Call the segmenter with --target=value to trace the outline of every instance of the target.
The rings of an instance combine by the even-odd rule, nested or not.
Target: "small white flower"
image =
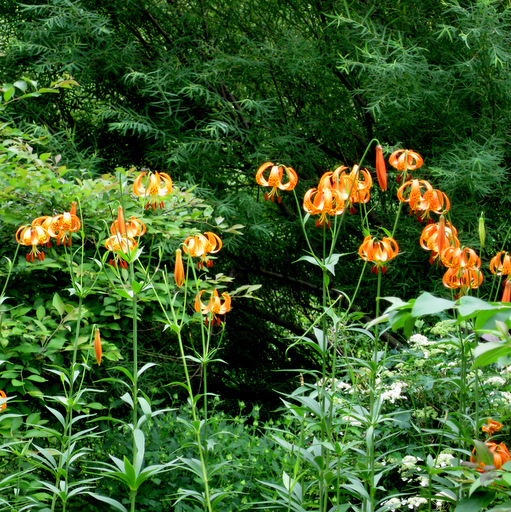
[[[499,386],[501,386],[505,384],[506,382],[507,381],[503,378],[499,376],[495,376],[488,378],[484,383],[484,385]]]
[[[425,498],[419,497],[412,497],[407,500],[408,506],[411,510],[413,510],[417,509],[423,504],[427,504],[427,500]]]
[[[439,468],[441,467],[452,466],[454,457],[452,454],[444,453],[440,453],[437,458],[436,467]]]

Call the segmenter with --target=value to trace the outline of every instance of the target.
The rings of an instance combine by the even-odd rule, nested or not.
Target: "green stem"
[[[135,439],[134,431],[137,427],[138,415],[138,333],[137,302],[137,295],[133,292],[132,299],[132,332],[133,354],[133,385],[132,390],[133,412],[133,454],[132,459],[133,467],[136,467],[136,463],[138,451]],[[136,508],[136,503],[137,489],[135,489],[130,491],[130,508],[131,512],[135,512]],[[134,283],[135,278],[134,273],[134,263],[130,261],[129,266],[130,277],[131,283]]]

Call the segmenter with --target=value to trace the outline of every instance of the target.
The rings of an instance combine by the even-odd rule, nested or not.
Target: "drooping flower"
[[[76,209],[77,203],[73,201],[69,212],[65,212],[52,218],[52,219],[49,223],[48,232],[50,236],[57,239],[57,245],[64,244],[71,245],[71,234],[79,230],[81,226],[80,220],[76,214]]]
[[[2,399],[6,399],[7,397],[6,393],[2,390],[0,390],[0,398]],[[7,405],[5,402],[0,405],[0,411],[6,409]]]
[[[381,270],[382,273],[386,273],[387,269],[387,262],[396,257],[400,251],[397,243],[393,237],[385,237],[381,240],[377,240],[370,236],[366,236],[358,251],[361,258],[366,261],[374,263],[374,265],[370,272],[377,273]]]
[[[331,216],[343,214],[345,202],[342,200],[340,192],[335,189],[324,186],[319,189],[314,188],[307,190],[304,196],[303,205],[304,210],[311,215],[320,215],[319,219],[316,220],[316,227],[320,226],[324,227],[327,214]],[[328,220],[327,226],[330,227],[330,220]]]
[[[117,264],[123,268],[127,268],[127,261],[120,254],[128,256],[135,250],[138,244],[134,238],[126,234],[117,233],[117,234],[112,236],[105,241],[105,248],[115,253],[114,254],[114,258],[109,260],[110,265],[117,267]]]
[[[489,469],[500,469],[502,465],[511,460],[511,455],[506,445],[503,443],[498,444],[493,442],[486,442],[485,444],[493,456],[493,468],[486,466],[480,459],[476,453],[476,449],[473,450],[470,460],[473,463],[477,464],[476,469],[477,471],[482,473]]]
[[[117,219],[113,222],[110,228],[111,235],[122,234],[126,234],[131,237],[135,238],[143,235],[146,231],[146,227],[144,223],[133,216],[130,217],[130,220],[126,221],[125,220],[123,211],[122,206],[119,206]]]
[[[458,297],[462,295],[469,289],[476,289],[483,283],[483,275],[480,269],[481,262],[480,259],[473,249],[466,247],[462,248],[449,246],[440,254],[442,264],[448,268],[443,277],[443,282],[444,286],[450,289],[460,289]]]
[[[102,345],[100,332],[99,328],[95,328],[94,343],[94,347],[96,358],[99,367],[101,365],[102,355]]]
[[[383,155],[383,149],[381,145],[376,145],[376,172],[379,185],[382,191],[387,191],[387,174],[384,156]]]
[[[216,254],[222,247],[222,240],[214,233],[210,232],[206,232],[203,234],[199,234],[192,237],[188,237],[183,243],[183,249],[186,254],[190,254],[193,257],[200,257],[201,259],[198,264],[198,268],[202,270],[205,262],[207,267],[211,267],[213,265],[213,261],[206,256],[209,254]]]
[[[296,171],[290,167],[279,165],[275,165],[271,162],[266,162],[259,167],[255,179],[258,184],[265,187],[271,187],[271,191],[269,193],[265,193],[265,200],[269,200],[274,201],[274,197],[276,196],[279,203],[281,202],[281,198],[278,193],[278,190],[291,191],[296,186],[298,179]],[[268,178],[265,178],[264,173],[270,168]],[[286,175],[287,181],[283,183],[284,172]]]
[[[397,191],[397,198],[402,202],[408,203],[411,212],[417,213],[421,204],[424,200],[424,195],[429,191],[433,191],[433,187],[425,180],[414,179],[404,182]]]
[[[479,268],[481,264],[480,258],[473,249],[467,247],[461,248],[452,246],[445,249],[442,254],[441,257],[443,265],[449,268]]]
[[[507,251],[499,251],[490,261],[490,271],[494,274],[498,276],[506,275],[507,276],[511,274],[511,257]]]
[[[195,303],[195,311],[200,313],[203,315],[211,318],[211,324],[216,321],[217,325],[220,325],[220,318],[216,315],[225,315],[231,308],[231,298],[227,292],[222,292],[223,303],[216,288],[211,292],[211,296],[207,304],[204,304],[201,299],[204,290],[200,291],[196,296]],[[208,318],[206,318],[206,323],[208,323]]]
[[[420,220],[430,219],[430,214],[434,213],[439,215],[444,214],[450,209],[450,202],[447,195],[443,192],[434,188],[433,190],[426,190],[423,195],[418,207],[418,214]]]
[[[503,424],[500,423],[488,417],[487,424],[481,427],[482,431],[486,433],[490,437],[495,433],[499,431],[503,428]]]
[[[441,215],[438,223],[433,224],[429,224],[423,229],[420,240],[420,244],[423,249],[432,251],[430,258],[430,263],[432,264],[439,259],[439,255],[448,247],[459,247],[460,245],[457,235],[457,230],[449,221],[446,225],[445,217]]]
[[[31,246],[32,248],[26,257],[27,262],[34,262],[35,257],[40,261],[44,261],[44,251],[40,251],[38,248],[39,245],[43,245],[48,243],[50,239],[49,233],[42,226],[38,225],[34,226],[30,225],[26,225],[18,228],[15,236],[18,243],[25,246]]]
[[[347,173],[347,167],[342,166],[333,171],[331,178],[332,183],[332,187],[340,192],[342,200],[349,205],[351,213],[354,213],[354,204],[359,203],[367,203],[370,199],[370,189],[373,183],[371,175],[367,169],[359,169],[359,165],[354,165],[351,171]]]
[[[400,149],[392,153],[389,158],[389,164],[393,167],[399,171],[403,171],[403,173],[397,176],[397,181],[399,184],[403,175],[406,179],[409,170],[414,170],[421,167],[423,163],[423,158],[419,154],[414,151],[410,150]]]
[[[144,171],[136,178],[133,184],[133,190],[134,194],[140,197],[148,198],[145,208],[147,210],[151,205],[153,210],[155,210],[158,204],[162,209],[164,206],[164,202],[161,198],[169,194],[172,190],[172,180],[168,174],[163,172],[157,172],[157,171],[150,173],[147,186],[142,185],[142,178],[148,173]]]
[[[49,227],[53,218],[54,217],[50,216],[45,215],[37,218],[32,221],[31,224],[33,227],[38,226],[40,226],[47,231],[49,230]],[[46,244],[45,243],[46,247],[52,247],[51,238],[50,239]]]
[[[176,249],[176,256],[174,274],[175,283],[179,287],[183,286],[185,279],[185,272],[182,257],[182,253],[181,249]]]

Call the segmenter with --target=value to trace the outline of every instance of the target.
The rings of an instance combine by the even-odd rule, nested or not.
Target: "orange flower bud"
[[[387,174],[384,156],[383,155],[383,150],[381,145],[376,145],[376,170],[378,182],[382,191],[387,191]]]
[[[174,278],[177,286],[180,287],[184,285],[185,279],[185,272],[182,257],[182,253],[181,249],[177,249],[176,252],[175,268],[174,273]]]
[[[94,343],[94,348],[97,361],[98,365],[101,365],[102,353],[102,345],[101,340],[100,331],[97,327],[95,330]]]

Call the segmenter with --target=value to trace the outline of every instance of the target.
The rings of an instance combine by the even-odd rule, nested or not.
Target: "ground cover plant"
[[[373,139],[358,164],[325,172],[315,187],[298,196],[299,173],[289,165],[267,162],[254,169],[254,179],[263,189],[259,203],[269,210],[296,205],[297,224],[307,244],[298,261],[321,275],[321,297],[303,320],[303,331],[286,340],[285,354],[293,361],[298,346],[312,365],[292,367],[294,389],[280,395],[281,406],[262,419],[260,407],[226,414],[222,395],[210,391],[210,375],[225,363],[222,359],[223,340],[231,311],[257,296],[259,285],[237,285],[235,276],[216,271],[229,238],[244,237],[244,225],[230,225],[190,186],[174,181],[171,172],[119,167],[97,178],[64,166],[59,156],[41,152],[45,142],[11,126],[3,126],[0,167],[4,271],[1,297],[0,414],[1,447],[0,510],[219,510],[355,511],[416,510],[510,510],[511,456],[505,442],[509,429],[511,318],[511,261],[505,245],[495,254],[481,256],[463,242],[475,236],[456,231],[456,214],[447,195],[422,178],[423,158],[416,150],[385,148]],[[414,244],[426,251],[445,293],[422,292],[410,300],[385,295],[388,282],[401,280],[399,257]],[[360,262],[351,295],[331,284],[346,260]],[[337,252],[348,223],[358,223],[361,235],[356,254]],[[409,215],[423,226],[421,238],[396,241],[402,219]],[[381,209],[394,216],[393,229],[376,229],[370,217]],[[150,335],[142,346],[140,338],[145,329],[166,340],[167,351],[150,352]],[[359,294],[374,304],[371,319],[354,307]],[[476,230],[481,249],[486,245],[484,217]],[[3,87],[9,102],[24,85]],[[373,166],[365,159],[369,149],[377,155]],[[161,362],[172,356],[172,366]]]

